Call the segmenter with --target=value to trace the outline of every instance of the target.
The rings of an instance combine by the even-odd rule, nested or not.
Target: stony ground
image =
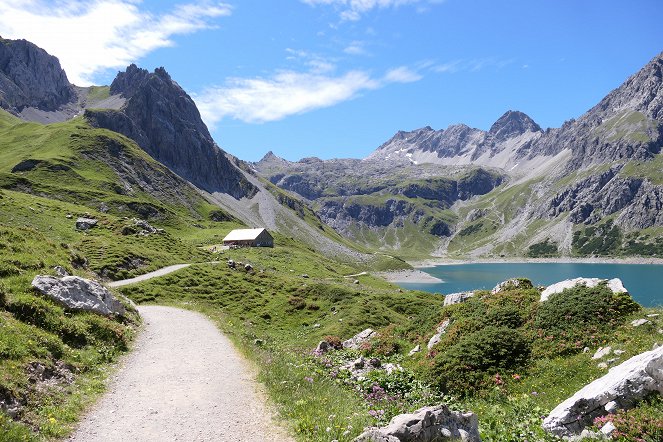
[[[275,424],[247,364],[238,354],[227,338],[220,333],[213,323],[198,313],[162,306],[138,307],[145,323],[145,328],[137,339],[135,348],[111,382],[108,392],[85,418],[76,432],[69,440],[82,442],[143,441],[291,441],[285,431]]]

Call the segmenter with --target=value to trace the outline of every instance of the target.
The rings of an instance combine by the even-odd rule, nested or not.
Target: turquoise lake
[[[549,285],[567,279],[579,277],[612,279],[617,278],[621,279],[629,292],[637,302],[646,307],[663,306],[663,265],[568,263],[492,263],[488,264],[474,264],[442,265],[434,267],[420,269],[444,281],[440,283],[427,284],[411,283],[398,283],[403,288],[446,294],[477,289],[491,289],[499,282],[515,277],[524,277],[530,279],[536,285]]]

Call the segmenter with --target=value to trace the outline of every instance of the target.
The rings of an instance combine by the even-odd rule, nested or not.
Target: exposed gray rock
[[[58,265],[53,268],[56,273],[56,275],[60,277],[69,276],[69,274],[64,268],[64,267]]]
[[[326,341],[324,340],[319,342],[319,343],[314,351],[314,353],[319,354],[323,354],[333,349],[333,347]]]
[[[76,229],[81,230],[88,230],[97,225],[98,221],[97,219],[81,217],[76,220]]]
[[[351,338],[347,340],[342,343],[343,348],[355,349],[359,349],[362,343],[369,341],[373,337],[375,336],[375,332],[372,329],[368,328],[357,334]]]
[[[513,278],[506,281],[504,281],[498,284],[492,289],[491,293],[494,294],[500,293],[500,292],[517,288],[522,288],[527,289],[533,287],[532,282],[528,280],[523,278]]]
[[[76,98],[75,92],[57,58],[50,55],[44,50],[25,40],[5,40],[0,37],[0,107],[17,115],[25,108],[31,107],[46,111],[54,111],[62,105],[70,102]]]
[[[32,286],[39,292],[47,296],[56,302],[71,310],[90,311],[104,315],[110,315],[115,314],[124,315],[125,311],[124,306],[104,287],[99,283],[95,281],[86,279],[76,276],[67,276],[60,278],[50,276],[36,275],[32,282]]]
[[[650,324],[652,322],[646,319],[642,318],[640,319],[638,319],[631,322],[631,325],[634,327],[638,327],[646,324]]]
[[[466,413],[451,411],[445,404],[431,407],[424,407],[412,413],[398,415],[393,418],[387,426],[379,428],[370,428],[356,438],[354,442],[437,442],[452,441],[477,442],[481,441],[478,429],[478,419],[476,415],[470,412]]]
[[[606,406],[614,410],[631,408],[647,395],[653,393],[663,394],[663,347],[634,356],[613,368],[604,376],[587,385],[556,407],[543,422],[544,429],[558,436],[567,436],[580,433],[586,426],[591,425],[595,418],[607,414]]]
[[[420,345],[416,345],[414,348],[409,351],[408,356],[412,356],[417,353],[421,351]]]
[[[599,347],[595,353],[592,357],[593,360],[599,359],[611,353],[612,349],[609,345],[605,347]]]
[[[437,327],[436,332],[430,339],[427,345],[428,350],[430,350],[440,341],[442,336],[446,331],[451,322],[451,319],[446,319]]]
[[[228,194],[236,198],[249,197],[255,195],[256,189],[243,175],[237,167],[215,143],[202,119],[194,102],[190,97],[170,76],[162,67],[151,73],[132,64],[123,72],[118,73],[110,88],[111,94],[120,94],[127,100],[121,111],[99,110],[86,110],[85,117],[92,125],[109,129],[120,133],[132,139],[154,158],[182,177],[188,180],[198,187],[211,193],[220,192]]]
[[[468,299],[474,296],[474,292],[461,292],[449,294],[444,296],[444,306],[452,305],[464,302]]]
[[[602,283],[606,283],[608,288],[614,293],[626,293],[628,292],[619,278],[614,278],[609,280],[596,278],[586,278],[580,277],[577,278],[566,280],[551,285],[541,292],[540,302],[546,301],[551,295],[562,292],[563,290],[575,287],[579,285],[583,285],[589,287],[595,287]]]

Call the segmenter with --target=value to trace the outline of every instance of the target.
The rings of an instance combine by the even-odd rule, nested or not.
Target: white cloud
[[[343,21],[356,21],[360,19],[362,15],[374,9],[396,8],[404,5],[422,4],[434,4],[441,3],[441,0],[299,0],[304,3],[313,6],[323,5],[324,6],[332,6],[338,10],[340,16]],[[418,10],[423,12],[421,5],[419,5]],[[427,10],[426,6],[423,8]]]
[[[393,82],[404,83],[409,83],[418,81],[424,78],[419,73],[407,67],[402,66],[390,70],[386,73],[384,78],[387,83]]]
[[[344,48],[343,52],[350,55],[365,55],[368,53],[367,52],[365,48],[365,43],[361,41],[353,41],[345,48]]]
[[[96,74],[112,68],[122,68],[159,48],[173,46],[172,37],[179,34],[187,34],[212,27],[211,19],[231,14],[231,7],[223,3],[207,1],[177,5],[167,14],[155,15],[140,9],[140,0],[68,0],[53,2],[38,0],[15,0],[11,2],[0,2],[0,27],[4,38],[23,38],[34,43],[59,59],[71,82],[78,85],[90,85]]]
[[[501,69],[514,62],[514,59],[501,59],[494,57],[490,57],[486,58],[464,59],[456,60],[441,64],[435,64],[431,66],[431,70],[438,73],[455,73],[461,71],[477,72],[487,68],[492,68]]]
[[[406,83],[418,80],[422,77],[405,67],[399,67],[388,71],[382,78],[373,78],[369,73],[359,70],[351,71],[339,76],[333,76],[312,71],[304,72],[280,71],[270,78],[230,78],[221,86],[208,88],[201,93],[193,96],[205,122],[212,127],[225,118],[230,118],[250,123],[260,123],[279,120],[288,116],[328,107],[356,98],[362,92],[382,88],[391,83]]]

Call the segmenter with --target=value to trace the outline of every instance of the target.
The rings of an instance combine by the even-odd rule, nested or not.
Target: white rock
[[[614,350],[613,353],[618,356],[624,354],[625,352],[624,350],[618,349],[616,350]]]
[[[614,401],[609,401],[604,407],[605,411],[611,414],[614,414],[619,408],[618,404]]]
[[[103,315],[118,314],[123,315],[125,312],[124,306],[104,287],[98,282],[74,276],[67,276],[60,278],[50,276],[36,275],[31,284],[36,290],[52,299],[67,308],[73,310],[92,311]]]
[[[416,345],[408,354],[408,356],[412,356],[416,353],[420,352],[420,345]]]
[[[631,325],[634,327],[638,327],[647,324],[651,323],[652,322],[646,319],[638,319],[633,321],[632,320]]]
[[[611,422],[607,422],[601,429],[601,433],[602,433],[607,436],[610,436],[616,429],[615,425]]]
[[[663,346],[654,350],[642,353],[631,358],[610,370],[607,374],[587,385],[556,407],[543,422],[544,429],[559,436],[568,436],[580,433],[584,427],[591,425],[594,419],[606,414],[605,406],[612,401],[620,409],[632,408],[644,397],[651,393],[657,392],[663,395]]]
[[[597,367],[602,369],[606,369],[608,368],[608,364],[606,362],[602,362],[598,364],[597,363]]]
[[[607,286],[611,289],[613,293],[626,293],[627,291],[620,279],[616,278],[610,280],[595,278],[584,278],[580,277],[573,279],[565,280],[554,284],[547,287],[541,294],[540,302],[546,301],[551,295],[562,292],[563,290],[575,287],[578,285],[584,285],[588,287],[594,287],[603,282],[607,282]]]
[[[97,225],[98,221],[97,219],[81,217],[76,220],[76,229],[81,230],[87,230]]]
[[[478,419],[476,415],[470,412],[466,413],[450,411],[445,404],[432,407],[424,407],[410,414],[403,414],[395,416],[386,427],[367,429],[353,441],[358,442],[393,442],[406,441],[429,442],[461,441],[466,442],[481,442],[478,427]]]
[[[461,303],[474,296],[474,292],[461,292],[449,294],[444,296],[444,306],[447,306]]]
[[[371,339],[375,334],[375,333],[372,329],[368,328],[357,334],[351,338],[343,342],[342,345],[345,348],[355,349],[359,349],[360,345],[365,342]]]
[[[609,354],[612,350],[610,346],[605,346],[607,347],[599,347],[599,348],[592,357],[592,361],[593,360],[599,359]]]
[[[445,333],[447,328],[450,324],[450,319],[447,319],[444,321],[438,326],[436,334],[432,336],[427,345],[428,350],[432,349],[441,339],[441,336]]]

